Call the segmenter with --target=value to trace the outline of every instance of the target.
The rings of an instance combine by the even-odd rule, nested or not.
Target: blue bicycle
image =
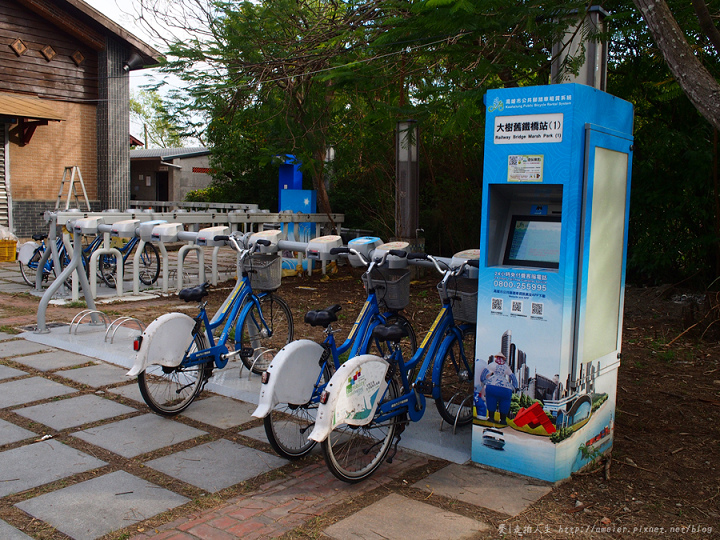
[[[343,356],[350,358],[369,352],[381,355],[390,354],[390,344],[372,337],[372,331],[378,324],[396,324],[405,329],[405,335],[400,344],[406,355],[411,356],[417,347],[415,333],[411,323],[398,312],[409,302],[408,294],[396,291],[399,281],[410,283],[407,272],[384,269],[388,256],[404,257],[407,252],[390,250],[369,261],[354,249],[344,247],[331,250],[333,254],[354,254],[367,268],[362,280],[366,283],[367,298],[346,339],[339,347],[336,343],[333,324],[337,322],[341,306],[336,305],[320,310],[312,310],[306,314],[304,320],[312,326],[324,328],[326,337],[320,344],[305,339],[291,342],[277,355],[263,376],[259,404],[253,416],[264,418],[265,431],[269,442],[278,454],[288,459],[296,459],[308,454],[317,443],[308,437],[314,425],[320,397],[332,375],[340,367]],[[380,306],[388,309],[384,314]]]
[[[33,240],[39,243],[29,256],[21,255],[19,262],[20,271],[24,281],[31,286],[35,286],[35,280],[39,264],[45,252],[49,248],[46,241],[49,235],[39,233],[32,236]],[[160,260],[157,248],[150,243],[145,243],[140,258],[139,278],[142,283],[149,286],[157,281],[160,270]],[[43,282],[49,281],[50,276],[57,276],[70,263],[70,256],[61,237],[55,239],[61,269],[56,270],[53,258],[49,257],[43,266],[42,275]],[[97,275],[111,288],[117,287],[115,279],[117,267],[116,257],[112,255],[101,255],[98,261]],[[87,245],[82,248],[82,262],[86,275],[89,273],[89,259],[93,252],[101,247],[103,243],[103,235],[99,234]],[[134,237],[118,249],[122,254],[124,264],[139,242],[139,238]],[[65,286],[71,288],[71,281],[67,279]]]
[[[321,395],[315,426],[310,439],[321,443],[327,466],[336,477],[347,482],[354,483],[369,477],[385,459],[394,443],[394,449],[387,461],[391,462],[406,424],[421,420],[426,409],[426,394],[431,395],[442,417],[456,426],[472,422],[474,381],[473,377],[475,324],[456,324],[453,314],[454,293],[450,292],[452,280],[461,276],[468,266],[477,267],[477,260],[468,260],[456,267],[443,270],[434,257],[424,254],[410,254],[409,258],[430,260],[443,277],[439,287],[442,306],[428,333],[413,356],[406,362],[401,347],[393,345],[391,354],[383,356],[362,355],[349,360],[335,372]],[[377,325],[373,331],[373,338],[395,344],[406,338],[406,329],[397,325]]]
[[[245,239],[232,236],[216,236],[215,241],[227,241],[238,253],[238,268],[241,272],[235,286],[211,320],[206,311],[209,282],[180,291],[179,298],[187,302],[199,301],[199,312],[194,318],[182,313],[168,313],[154,320],[135,341],[136,359],[127,376],[138,376],[139,389],[147,405],[158,414],[172,416],[184,411],[200,393],[214,370],[224,368],[230,360],[239,357],[244,365],[256,374],[262,374],[280,349],[292,340],[294,328],[291,310],[283,299],[273,292],[281,284],[281,258],[276,255],[254,255],[260,245],[270,245],[268,240],[258,239],[246,249],[241,245]]]
[[[139,259],[139,281],[148,286],[155,283],[159,277],[160,269],[160,257],[157,249],[152,243],[146,242],[143,247]],[[117,264],[117,259],[115,255],[107,254],[102,254],[98,260],[98,273],[109,288],[116,288]],[[136,247],[141,240],[136,236],[129,239],[125,244],[118,248],[122,255],[123,265],[125,265]],[[100,241],[95,247],[91,249],[90,254],[102,244],[102,235],[98,235]],[[91,246],[97,242],[98,238],[96,238]]]

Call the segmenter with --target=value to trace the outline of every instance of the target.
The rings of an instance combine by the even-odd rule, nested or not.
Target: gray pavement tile
[[[31,540],[31,537],[23,533],[0,519],[0,537],[4,540]]]
[[[451,464],[412,486],[427,491],[514,516],[551,491],[551,486],[525,478],[507,475],[482,469],[473,465],[463,465]]]
[[[197,421],[205,423],[221,429],[226,429],[240,425],[253,420],[251,413],[255,410],[256,406],[248,403],[221,396],[213,396],[206,399],[198,400],[193,403],[182,415]]]
[[[127,458],[133,457],[206,434],[205,432],[154,414],[148,414],[135,417],[74,433],[73,436],[103,448]]]
[[[60,350],[53,351],[24,357],[14,358],[13,361],[44,372],[80,365],[95,360],[92,358],[68,351]]]
[[[37,437],[37,434],[33,432],[20,427],[4,420],[0,419],[0,445],[8,444],[33,437]],[[3,538],[2,534],[0,534],[0,538]]]
[[[26,372],[3,365],[0,365],[0,379],[7,379],[16,377],[27,374]]]
[[[113,388],[107,390],[107,392],[119,395],[139,403],[145,403],[140,392],[137,382],[133,380],[133,383],[126,385]]]
[[[0,408],[7,407],[77,392],[75,389],[49,380],[42,377],[32,377],[0,384]]]
[[[216,492],[289,463],[285,459],[226,440],[221,439],[145,463],[145,465],[178,479],[210,492]]]
[[[121,368],[107,364],[99,364],[91,366],[57,372],[56,375],[96,388],[127,381],[126,373],[127,369]]]
[[[106,463],[54,440],[50,439],[0,453],[0,462],[2,466],[0,470],[0,497],[15,493],[45,484],[79,473],[106,465]]]
[[[14,410],[16,414],[30,419],[57,430],[69,428],[134,412],[136,409],[93,395],[84,395],[76,397]]]
[[[17,335],[13,334],[3,333],[5,332],[0,332],[0,341],[7,341],[5,340],[13,339],[17,337]]]
[[[266,443],[268,443],[268,439],[265,430],[264,426],[260,426],[240,431],[238,433],[244,436]]]
[[[108,533],[131,525],[188,502],[188,499],[123,471],[118,471],[83,482],[18,503],[14,505],[36,518],[48,523],[61,532],[77,540],[92,540]]]
[[[415,540],[433,540],[449,538],[456,539],[472,538],[480,531],[488,530],[490,526],[485,523],[417,501],[409,499],[397,494],[392,494],[325,529],[324,534],[336,540],[367,540],[395,538],[411,538]]]
[[[48,346],[24,340],[20,340],[4,341],[0,342],[0,358],[4,358],[23,355],[30,354],[51,349],[52,348]]]

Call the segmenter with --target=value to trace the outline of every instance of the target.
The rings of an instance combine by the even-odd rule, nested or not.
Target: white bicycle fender
[[[336,426],[343,424],[355,425],[359,426],[368,424],[372,420],[378,405],[379,399],[385,391],[387,384],[385,377],[389,366],[388,362],[378,356],[370,355],[360,355],[349,360],[336,371],[326,388],[328,398],[325,403],[319,406],[314,428],[309,438],[318,442],[323,441]]]
[[[29,241],[22,244],[18,250],[17,255],[17,260],[24,265],[27,265],[32,257],[36,249],[39,247],[38,244],[32,241]]]
[[[274,406],[280,403],[300,405],[309,401],[312,396],[314,386],[320,374],[320,359],[324,351],[323,347],[315,342],[305,339],[301,339],[290,343],[283,347],[273,359],[267,369],[267,383],[261,385],[258,408],[251,414],[255,417],[262,418],[268,415]]]
[[[192,331],[195,325],[194,319],[183,313],[168,313],[159,317],[149,324],[142,334],[141,348],[137,351],[134,363],[131,369],[126,375],[132,378],[145,370],[148,364],[153,364],[171,367],[179,366],[184,355],[193,340]]]

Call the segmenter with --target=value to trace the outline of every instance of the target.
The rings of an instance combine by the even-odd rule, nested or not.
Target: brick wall
[[[52,106],[67,120],[59,122],[51,122],[46,126],[39,126],[28,144],[20,147],[17,125],[11,126],[9,133],[10,138],[8,164],[10,189],[13,201],[46,200],[56,200],[65,166],[78,166],[90,200],[97,199],[97,191],[96,108],[94,104],[83,104],[55,101]],[[20,216],[13,214],[15,221]]]
[[[48,233],[48,226],[43,217],[44,212],[54,210],[55,206],[55,200],[37,200],[19,201],[14,199],[12,203],[14,234],[21,239],[26,239],[39,232]],[[100,211],[101,207],[99,201],[90,199],[92,211]]]

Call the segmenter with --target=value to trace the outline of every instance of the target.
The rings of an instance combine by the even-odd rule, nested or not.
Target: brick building
[[[46,226],[40,213],[55,207],[65,167],[78,166],[93,209],[127,208],[130,197],[129,123],[129,71],[157,64],[159,53],[81,0],[0,0],[0,225],[9,226],[18,237],[26,237]]]

